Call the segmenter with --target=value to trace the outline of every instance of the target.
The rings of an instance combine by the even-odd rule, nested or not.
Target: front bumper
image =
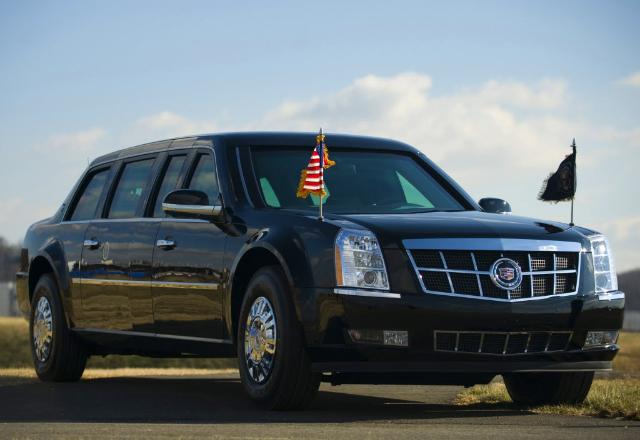
[[[370,297],[340,294],[328,289],[304,289],[297,292],[297,308],[315,371],[349,373],[353,372],[388,373],[449,373],[454,374],[475,373],[498,374],[511,372],[552,371],[586,371],[609,370],[619,346],[615,345],[583,349],[586,333],[591,330],[619,330],[623,324],[624,296],[618,293],[600,298],[596,295],[552,297],[541,300],[509,303],[424,294],[404,294],[397,297]],[[444,352],[435,350],[434,331],[503,332],[571,332],[567,347],[560,351],[511,354]],[[355,342],[349,336],[349,329],[404,330],[409,334],[409,347],[395,347]]]

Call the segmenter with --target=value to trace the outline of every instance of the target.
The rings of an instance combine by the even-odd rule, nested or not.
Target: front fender
[[[41,273],[38,265],[34,265],[34,261],[45,259],[51,270],[59,290],[64,309],[65,318],[68,326],[70,323],[69,315],[73,308],[71,289],[72,288],[70,275],[67,266],[63,243],[53,238],[47,242],[38,250],[31,260],[29,267],[29,285],[34,287],[37,282],[35,278]]]
[[[227,322],[231,323],[233,319],[233,295],[238,295],[234,283],[245,283],[249,280],[238,280],[236,275],[244,272],[239,268],[246,260],[262,251],[266,258],[266,262],[260,261],[254,264],[259,266],[277,263],[281,266],[291,290],[296,311],[300,316],[300,304],[306,300],[301,296],[304,289],[312,287],[322,287],[333,288],[335,284],[334,249],[335,237],[339,228],[329,223],[325,223],[314,220],[312,225],[298,225],[286,227],[278,227],[264,228],[257,231],[245,241],[231,239],[227,251],[232,264],[230,265],[229,282],[225,291],[225,299],[227,315]]]

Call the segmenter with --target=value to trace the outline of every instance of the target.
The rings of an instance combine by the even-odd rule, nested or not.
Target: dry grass
[[[223,375],[230,375],[237,376],[238,372],[236,369],[212,369],[190,368],[126,368],[104,369],[95,368],[85,370],[81,380],[86,381],[109,378],[117,378],[121,377],[132,378],[138,377],[153,378],[199,377],[217,377]],[[38,381],[37,377],[33,368],[6,368],[0,370],[0,386],[13,386]]]
[[[199,376],[217,376],[222,375],[237,374],[237,369],[210,369],[188,368],[117,368],[115,369],[86,369],[82,377],[83,380],[122,377],[176,377]],[[10,377],[24,379],[36,379],[37,377],[32,368],[9,368],[5,369],[0,369],[0,377]]]
[[[616,373],[640,375],[640,333],[636,332],[621,332],[619,337],[618,344],[621,348],[613,363],[613,368]]]
[[[631,379],[596,379],[593,384],[588,396],[584,403],[579,405],[549,405],[527,408],[535,413],[593,416],[611,418],[622,418],[632,420],[640,420],[640,379],[629,378]],[[479,385],[464,391],[456,398],[455,403],[463,406],[482,405],[480,406],[507,404],[511,402],[505,386],[500,381],[486,385]]]
[[[640,420],[640,333],[622,332],[618,342],[621,348],[613,363],[615,376],[595,380],[586,401],[580,405],[552,405],[529,408],[532,412],[554,414],[585,415],[604,417],[620,417],[633,420]],[[462,392],[456,399],[455,403],[461,405],[504,405],[512,402],[502,382],[495,382],[488,385],[478,385]]]

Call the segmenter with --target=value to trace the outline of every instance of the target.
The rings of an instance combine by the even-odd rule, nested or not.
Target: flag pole
[[[321,170],[320,170],[322,177],[322,185],[320,190],[319,203],[319,220],[323,222],[323,201],[324,183],[324,179],[323,175],[324,171],[324,147],[322,139],[322,130],[321,126],[319,132],[321,149],[320,154],[320,160]]]
[[[574,138],[572,143],[572,147],[574,156],[574,168],[573,172],[574,182],[574,189],[573,194],[571,200],[571,212],[570,227],[571,227],[575,226],[574,221],[574,203],[575,195],[577,188],[577,169],[576,171],[577,165],[577,160],[576,147],[575,138]]]
[[[571,227],[575,226],[574,221],[574,201],[575,195],[571,200],[571,212],[570,227]]]

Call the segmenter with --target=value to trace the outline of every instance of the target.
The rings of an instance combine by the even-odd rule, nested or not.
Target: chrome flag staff
[[[314,194],[320,197],[319,205],[320,213],[319,218],[323,220],[323,198],[326,194],[324,182],[324,170],[336,164],[330,160],[325,142],[325,137],[321,128],[319,133],[316,137],[316,145],[313,151],[309,162],[306,169],[302,170],[297,192],[297,197],[301,198],[305,198],[310,194]]]

